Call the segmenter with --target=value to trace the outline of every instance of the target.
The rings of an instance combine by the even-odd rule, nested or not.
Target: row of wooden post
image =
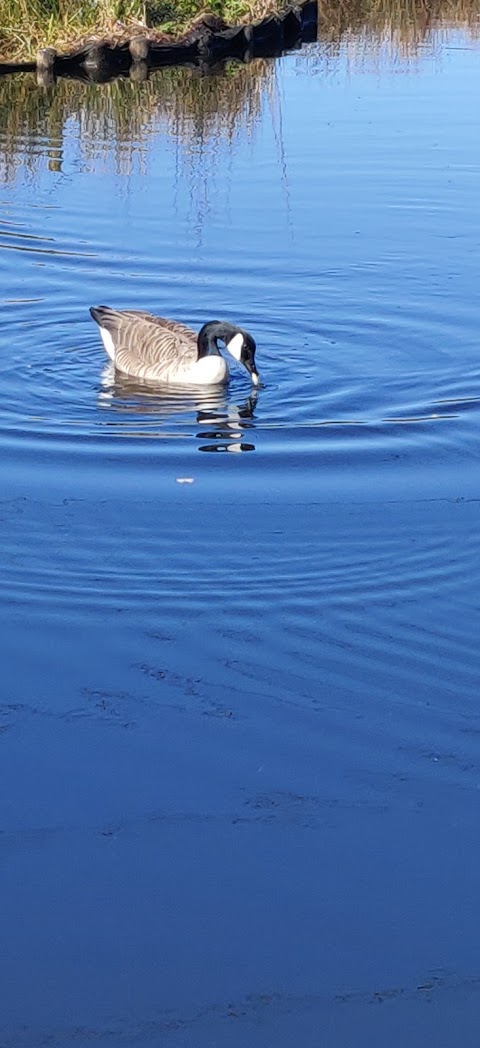
[[[93,41],[69,54],[58,54],[54,48],[43,48],[37,53],[35,66],[39,83],[47,83],[59,75],[83,75],[95,80],[104,80],[124,72],[130,72],[132,79],[140,80],[147,76],[149,68],[202,61],[211,62],[234,56],[246,61],[251,57],[272,55],[316,37],[317,25],[317,0],[307,0],[302,4],[287,9],[279,15],[269,17],[248,26],[228,27],[214,16],[206,16],[183,38],[175,42],[159,42],[146,34],[136,36],[126,43],[112,44],[106,41]]]

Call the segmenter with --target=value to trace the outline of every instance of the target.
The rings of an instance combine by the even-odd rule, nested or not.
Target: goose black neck
[[[216,320],[205,323],[199,332],[197,340],[198,352],[198,360],[209,354],[219,354],[217,339],[219,339],[226,343],[236,334],[238,329],[226,322]]]

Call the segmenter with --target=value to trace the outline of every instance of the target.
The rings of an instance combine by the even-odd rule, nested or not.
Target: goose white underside
[[[222,356],[214,354],[206,356],[195,362],[190,367],[184,369],[176,376],[172,376],[168,381],[175,384],[211,385],[226,382],[229,374],[228,365]]]

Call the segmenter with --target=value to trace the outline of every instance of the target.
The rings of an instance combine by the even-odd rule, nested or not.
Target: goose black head
[[[231,355],[243,365],[249,374],[254,385],[258,385],[259,379],[259,375],[255,363],[255,358],[256,344],[253,338],[248,332],[237,328],[236,332],[230,340],[226,342],[227,348]]]
[[[199,358],[210,352],[218,352],[217,339],[223,341],[230,354],[245,367],[254,385],[259,385],[259,376],[255,363],[256,344],[252,336],[245,330],[226,322],[212,321],[204,325],[198,336],[198,346]]]

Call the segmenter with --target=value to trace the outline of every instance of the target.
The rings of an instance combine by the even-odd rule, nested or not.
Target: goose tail
[[[118,325],[118,312],[107,306],[99,306],[97,307],[90,307],[90,314],[99,326],[102,340],[106,353],[112,361],[115,361],[116,352],[114,338],[114,334]]]

